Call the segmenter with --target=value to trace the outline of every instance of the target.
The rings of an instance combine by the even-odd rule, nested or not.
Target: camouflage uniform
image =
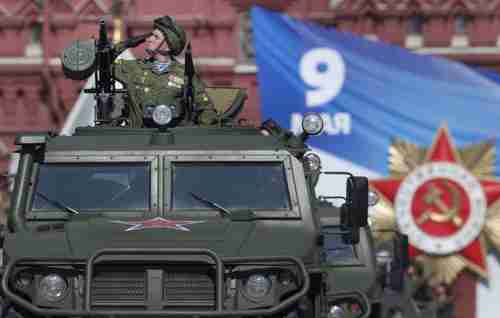
[[[115,60],[114,69],[116,79],[124,84],[128,92],[126,96],[126,101],[128,116],[130,123],[130,127],[142,127],[144,107],[151,105],[175,105],[177,113],[184,114],[183,95],[183,88],[185,83],[184,76],[184,66],[174,60],[171,61],[167,71],[161,74],[154,71],[154,65],[152,61],[146,60],[120,60]],[[197,121],[203,125],[210,125],[215,121],[216,113],[213,105],[205,92],[205,87],[202,81],[196,75],[193,79],[195,108],[198,112]],[[186,123],[186,121],[178,123],[181,125]]]
[[[184,119],[176,124],[181,125],[187,125],[192,124],[185,119],[185,108],[183,102],[183,95],[185,82],[184,67],[174,57],[181,53],[186,43],[186,36],[184,30],[169,17],[165,16],[154,20],[154,28],[162,32],[169,47],[170,62],[166,69],[161,72],[156,69],[152,59],[126,60],[116,60],[114,64],[115,79],[123,83],[128,92],[125,98],[126,105],[125,112],[130,122],[130,128],[142,127],[144,107],[160,105],[175,105],[176,112]],[[205,91],[205,86],[196,74],[193,78],[195,121],[202,125],[210,125],[216,121],[217,114],[213,105]],[[141,36],[136,45],[143,43],[147,36]],[[119,43],[116,48],[119,53],[122,49]]]

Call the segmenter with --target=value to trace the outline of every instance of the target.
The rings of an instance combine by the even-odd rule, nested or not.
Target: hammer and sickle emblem
[[[457,188],[453,186],[447,181],[445,181],[444,186],[452,196],[452,206],[450,207],[441,199],[442,190],[432,184],[430,186],[424,198],[424,200],[427,204],[437,206],[437,212],[429,209],[425,211],[416,221],[418,225],[422,224],[430,220],[437,223],[444,223],[451,220],[454,225],[458,227],[463,224],[463,220],[458,214],[460,207],[460,194]]]

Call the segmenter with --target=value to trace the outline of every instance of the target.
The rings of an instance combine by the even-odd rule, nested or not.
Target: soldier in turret
[[[153,31],[148,35],[142,36],[131,45],[129,40],[126,45],[118,44],[116,48],[117,52],[126,47],[136,46],[145,41],[148,58],[135,60],[127,60],[117,59],[114,64],[114,75],[117,80],[123,83],[128,92],[125,97],[125,116],[129,121],[129,127],[141,127],[153,122],[152,118],[154,109],[159,105],[164,105],[172,110],[173,116],[172,123],[178,125],[187,125],[193,122],[202,125],[209,125],[214,123],[217,115],[214,106],[205,91],[205,84],[195,75],[193,79],[193,113],[190,119],[186,118],[186,106],[183,94],[185,82],[184,66],[178,62],[176,58],[184,49],[186,42],[186,34],[182,27],[169,16],[164,16],[153,20]]]

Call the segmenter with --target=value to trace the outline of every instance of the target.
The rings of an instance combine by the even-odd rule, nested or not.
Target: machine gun
[[[122,52],[128,48],[135,47],[144,42],[150,33],[139,35],[128,39],[115,45],[108,39],[106,22],[101,19],[99,27],[99,36],[97,40],[78,40],[73,42],[71,46],[65,48],[61,57],[63,70],[65,76],[73,80],[84,80],[94,73],[95,79],[95,87],[83,91],[89,93],[95,94],[96,104],[96,110],[95,123],[100,124],[109,123],[111,120],[110,115],[114,109],[113,98],[114,94],[121,93],[125,93],[126,89],[115,89],[114,73],[112,65],[117,56]]]
[[[115,84],[112,64],[117,55],[114,47],[107,35],[107,27],[105,21],[101,19],[99,27],[99,37],[95,44],[95,61],[96,65],[95,80],[95,86],[96,87],[84,90],[85,93],[91,93],[95,94],[96,102],[96,114],[95,123],[100,124],[107,123],[111,121],[110,115],[114,108],[113,101],[114,94],[119,93],[124,93],[127,91],[123,89],[116,89]]]

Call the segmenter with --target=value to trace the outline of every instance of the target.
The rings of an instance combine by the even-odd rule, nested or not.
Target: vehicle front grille
[[[91,297],[92,309],[99,310],[125,309],[132,310],[144,310],[149,308],[171,310],[213,310],[215,306],[215,279],[212,269],[208,266],[162,266],[156,267],[144,266],[122,269],[119,265],[112,267],[108,266],[102,267],[97,266],[94,270],[94,275],[91,285]],[[161,282],[156,281],[161,278]]]
[[[163,298],[167,307],[188,307],[202,309],[210,309],[214,307],[215,303],[215,286],[213,277],[207,273],[204,273],[192,271],[189,272],[177,270],[164,272],[163,283]]]
[[[106,269],[108,270],[98,270],[94,276],[91,286],[92,307],[99,306],[101,310],[105,307],[124,306],[128,309],[134,309],[128,307],[136,307],[136,309],[144,309],[147,294],[146,285],[146,270],[136,271],[113,271]]]

